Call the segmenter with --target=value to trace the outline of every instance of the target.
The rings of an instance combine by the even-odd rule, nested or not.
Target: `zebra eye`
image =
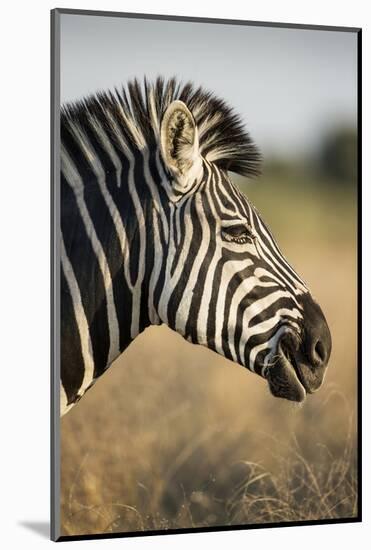
[[[247,224],[240,224],[238,225],[234,225],[223,227],[222,232],[223,239],[229,242],[233,242],[241,244],[245,244],[251,242],[255,237],[252,228]]]

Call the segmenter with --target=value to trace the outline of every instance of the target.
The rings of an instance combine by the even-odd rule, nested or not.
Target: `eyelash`
[[[222,234],[224,239],[229,242],[233,242],[239,244],[245,244],[249,243],[256,238],[251,227],[245,223],[240,225],[234,225],[227,227],[222,228]]]

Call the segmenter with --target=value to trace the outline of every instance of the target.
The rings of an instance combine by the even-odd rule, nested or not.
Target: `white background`
[[[0,403],[1,417],[0,460],[0,544],[5,548],[39,548],[54,544],[48,540],[49,498],[49,155],[49,10],[56,7],[139,12],[285,22],[363,27],[364,122],[370,120],[370,33],[371,17],[366,13],[368,3],[363,0],[313,0],[309,2],[264,0],[242,3],[237,1],[219,2],[188,0],[182,4],[164,0],[106,1],[93,0],[55,4],[47,0],[33,2],[20,1],[2,6],[0,39],[1,69],[0,135],[1,139],[0,197],[1,279],[0,317],[1,323]],[[286,549],[294,545],[302,550],[329,547],[339,550],[351,547],[369,548],[371,536],[370,491],[370,476],[368,467],[371,463],[369,430],[371,377],[366,347],[370,339],[370,323],[364,319],[363,411],[364,423],[364,524],[351,524],[272,529],[215,533],[75,542],[68,543],[70,548],[114,547],[162,549],[212,546],[217,547]],[[371,144],[370,126],[365,124],[363,136],[364,149],[363,170],[364,194],[363,199],[365,252],[363,262],[366,271],[370,258],[366,249],[369,241],[370,161],[366,156]],[[364,274],[364,313],[370,310],[369,278]]]

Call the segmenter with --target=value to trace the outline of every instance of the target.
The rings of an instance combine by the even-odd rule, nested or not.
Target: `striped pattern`
[[[270,232],[254,208],[228,177],[227,168],[249,175],[257,173],[259,155],[235,114],[220,100],[202,90],[158,80],[153,86],[145,81],[143,93],[137,83],[130,84],[127,92],[99,95],[63,109],[61,123],[61,376],[61,413],[66,412],[85,392],[137,335],[150,325],[164,323],[194,343],[201,344],[263,376],[268,366],[274,363],[277,344],[281,336],[290,332],[300,336],[302,329],[302,310],[299,297],[308,292],[305,285],[283,257]],[[186,102],[197,124],[203,171],[186,192],[174,191],[174,184],[160,151],[159,139],[163,113],[176,98]]]

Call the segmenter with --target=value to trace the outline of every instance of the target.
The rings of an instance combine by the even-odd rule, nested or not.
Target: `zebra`
[[[260,175],[261,156],[238,114],[223,100],[204,88],[160,77],[152,81],[135,79],[118,89],[97,93],[61,106],[61,374],[60,411],[63,416],[147,326],[165,324],[192,343],[205,346],[266,379],[272,396],[300,402],[321,387],[331,351],[331,336],[324,314],[303,281],[284,258],[272,234],[253,205],[230,179],[229,171],[249,178]]]

